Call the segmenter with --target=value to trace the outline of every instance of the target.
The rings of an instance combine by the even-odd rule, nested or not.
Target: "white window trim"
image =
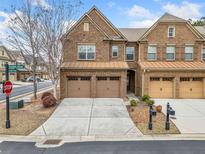
[[[175,45],[168,45],[166,48],[166,60],[169,61],[175,61],[176,48]],[[174,47],[174,58],[172,59],[167,59],[167,47]]]
[[[205,58],[203,58],[203,55],[205,52],[204,53],[202,52],[205,51],[205,49],[205,47],[202,47],[201,58],[202,61],[205,61]]]
[[[184,60],[187,61],[193,61],[194,55],[194,46],[192,45],[186,45],[184,49]],[[186,47],[193,47],[192,58],[193,59],[186,59],[185,57],[186,51]]]
[[[147,50],[147,60],[150,61],[156,61],[157,59],[157,45],[155,44],[149,44]],[[155,59],[150,59],[148,58],[149,50],[149,46],[153,46],[156,47],[156,52],[155,55],[156,53]]]
[[[77,60],[82,61],[92,61],[96,60],[96,48],[95,44],[84,43],[80,44],[82,43],[78,44],[77,45]],[[93,46],[94,46],[94,52],[95,50],[94,55],[94,59],[87,59],[87,51],[86,54],[86,59],[80,59],[79,57],[79,53],[78,48],[79,46],[83,46],[83,45],[87,46],[85,45],[90,46],[88,45]]]
[[[126,47],[125,48],[125,60],[128,61],[135,61],[135,47],[133,46],[128,46]],[[131,47],[134,48],[133,57],[133,59],[131,60],[127,60],[127,47]]]
[[[89,22],[85,22],[83,25],[83,30],[86,32],[90,31],[89,30]],[[86,25],[87,25],[87,26],[86,27]]]
[[[167,34],[168,38],[172,38],[175,37],[175,26],[168,26],[168,29]],[[173,36],[169,36],[169,29],[172,28],[173,28]]]
[[[119,53],[119,47],[117,45],[113,45],[111,46],[112,54],[112,58],[117,58]],[[113,56],[113,47],[117,47],[117,56]]]

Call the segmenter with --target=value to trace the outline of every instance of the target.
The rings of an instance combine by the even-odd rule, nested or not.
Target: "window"
[[[89,23],[84,23],[84,31],[89,31]]]
[[[95,58],[95,45],[78,45],[78,59],[81,60],[94,60]]]
[[[80,77],[80,80],[91,80],[91,77]]]
[[[118,46],[112,46],[112,57],[118,57]]]
[[[148,50],[147,59],[150,60],[156,60],[157,58],[157,47],[152,45],[150,45],[149,47],[148,45]]]
[[[121,78],[119,77],[110,77],[110,80],[119,80]]]
[[[70,76],[69,75],[68,80],[78,80],[78,77],[74,76]]]
[[[202,60],[205,60],[205,48],[203,48],[202,51]]]
[[[173,79],[173,77],[164,77],[163,76],[162,81],[172,81]]]
[[[175,46],[168,46],[166,49],[166,59],[169,60],[174,60],[175,58]]]
[[[97,80],[107,80],[107,77],[97,77]]]
[[[168,37],[175,37],[175,27],[173,26],[169,26],[168,29]]]
[[[150,77],[150,81],[160,81],[160,77]]]
[[[185,60],[193,60],[193,54],[194,50],[193,46],[186,46],[185,49]]]
[[[190,78],[188,77],[181,77],[180,80],[181,82],[186,81],[190,81]]]
[[[129,61],[133,61],[135,58],[134,59],[135,55],[135,48],[133,47],[126,47],[126,60]]]

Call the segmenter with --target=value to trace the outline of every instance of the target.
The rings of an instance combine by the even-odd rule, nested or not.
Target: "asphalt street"
[[[12,92],[10,96],[10,98],[24,94],[28,93],[33,91],[33,83],[32,85],[28,85],[20,87],[13,88]],[[41,82],[37,83],[37,87],[38,91],[39,91],[47,87],[49,87],[53,84],[49,81],[44,81],[46,82]],[[3,92],[2,94],[2,89],[0,89],[1,90],[0,93],[0,101],[5,100],[6,96]]]
[[[34,143],[30,143],[26,142],[22,143],[18,142],[2,142],[0,145],[0,154],[204,154],[205,152],[205,141],[159,141],[153,140],[155,141],[134,141],[112,142],[87,142],[71,143],[67,143],[59,147],[55,148],[37,148]]]

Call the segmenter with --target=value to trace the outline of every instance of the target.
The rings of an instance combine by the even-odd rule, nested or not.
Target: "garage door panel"
[[[106,77],[97,77],[96,92],[96,97],[101,98],[116,98],[120,97],[120,82],[119,77],[114,78]]]
[[[173,81],[170,77],[170,81],[169,79],[168,81],[161,78],[155,78],[151,79],[150,77],[149,88],[149,95],[153,98],[173,98]]]
[[[68,97],[79,98],[87,98],[91,97],[91,84],[90,77],[78,77],[71,79],[70,77],[70,81],[68,78],[67,89],[67,93]]]
[[[179,97],[182,98],[203,98],[203,82],[201,81],[188,80],[186,81],[180,80],[179,89],[180,89],[179,92]]]

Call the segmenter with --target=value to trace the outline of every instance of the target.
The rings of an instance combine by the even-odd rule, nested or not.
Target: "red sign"
[[[4,91],[6,94],[6,96],[9,96],[12,90],[13,85],[12,84],[10,81],[6,81],[4,84]]]

